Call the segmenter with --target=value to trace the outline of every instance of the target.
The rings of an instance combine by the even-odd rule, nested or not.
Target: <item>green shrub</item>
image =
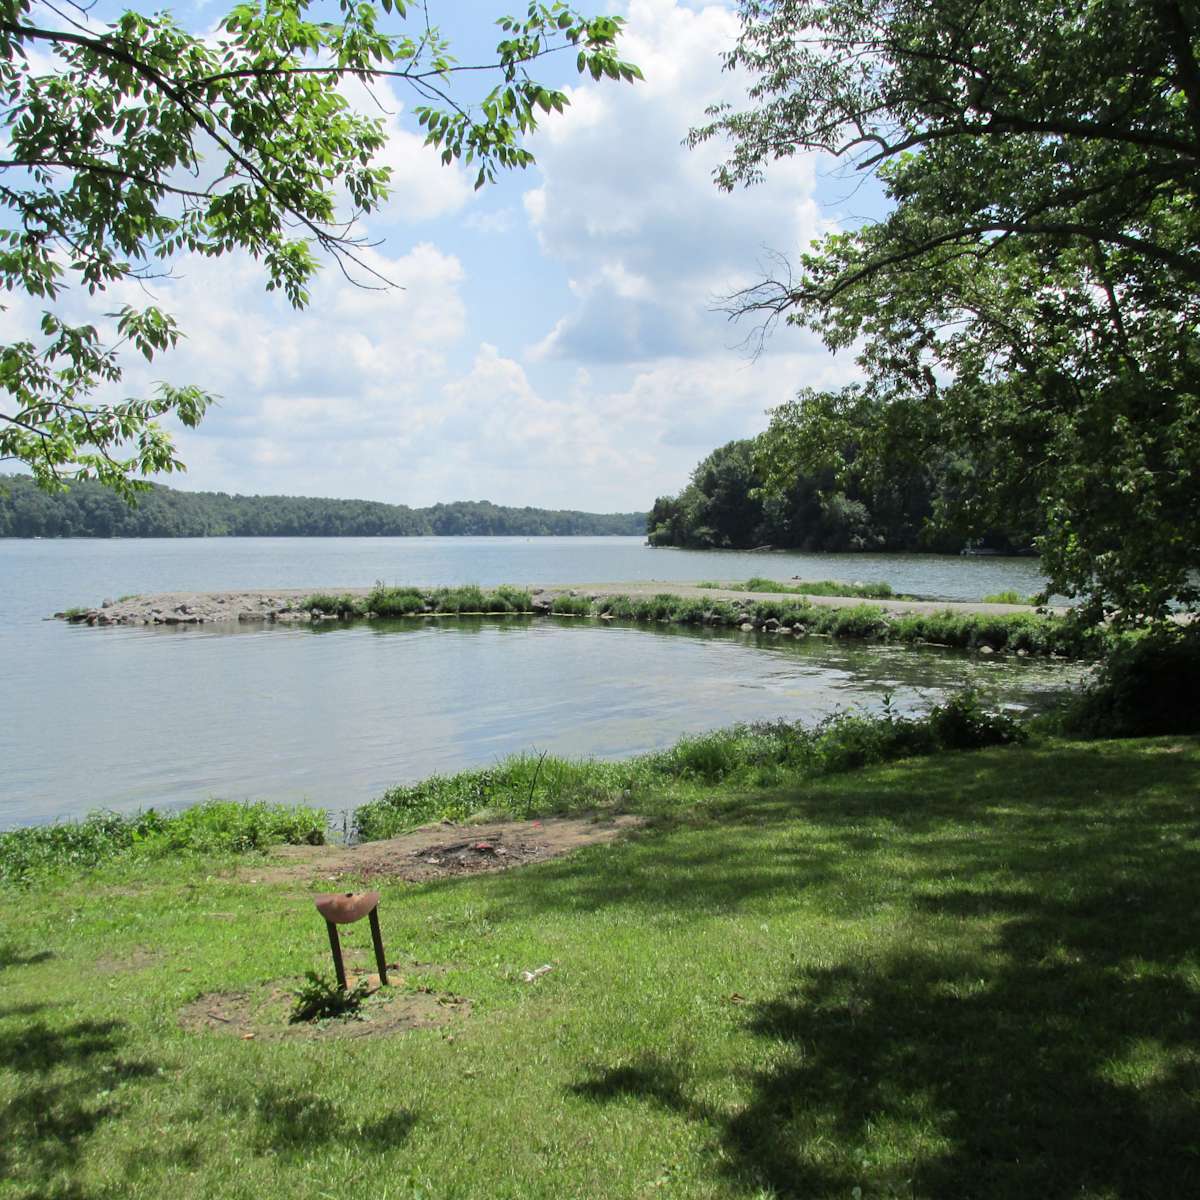
[[[1200,732],[1200,634],[1194,630],[1167,629],[1124,640],[1114,646],[1103,663],[1094,681],[1064,708],[1060,721],[1064,732],[1097,737],[1146,736]]]
[[[310,610],[316,609],[323,613],[335,614],[343,618],[361,616],[364,611],[363,602],[348,594],[315,593],[302,600],[301,607]]]
[[[519,588],[509,585],[501,585],[492,591],[488,598],[489,612],[498,612],[527,613],[532,612],[532,596],[529,590]]]
[[[880,609],[866,604],[849,608],[832,608],[813,610],[813,617],[817,631],[837,637],[854,638],[872,638],[881,636],[888,630],[889,622],[887,615]]]
[[[364,602],[366,610],[372,612],[381,617],[398,617],[424,612],[426,602],[424,594],[416,588],[408,587],[390,587],[377,584]]]
[[[488,601],[480,586],[471,584],[452,588],[437,589],[431,597],[435,611],[439,613],[482,613],[488,611]]]
[[[1009,744],[1021,741],[1027,736],[1026,731],[1013,715],[1002,710],[988,710],[977,690],[966,688],[944,703],[933,707],[927,719],[928,728],[937,745],[949,750],[981,748],[985,746]]]
[[[290,1016],[290,1023],[309,1023],[341,1017],[360,1018],[362,1006],[370,994],[370,987],[366,979],[359,981],[353,989],[341,989],[335,981],[310,970],[306,974],[306,982],[293,992],[294,1001]]]
[[[589,615],[592,610],[592,603],[586,596],[573,596],[564,594],[553,597],[551,608],[551,612],[562,615],[583,616]]]

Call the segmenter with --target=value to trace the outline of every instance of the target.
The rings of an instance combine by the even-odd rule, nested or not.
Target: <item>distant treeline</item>
[[[573,535],[637,535],[645,532],[646,513],[605,514],[497,506],[485,501],[463,501],[420,508],[369,501],[280,496],[246,496],[207,492],[183,492],[154,484],[132,507],[104,486],[91,482],[75,483],[65,493],[51,494],[39,490],[28,476],[0,476],[0,537],[388,536]]]
[[[928,519],[946,498],[948,473],[915,469],[896,472],[873,489],[852,485],[839,487],[832,471],[817,475],[799,475],[782,495],[764,494],[755,439],[744,439],[721,446],[697,465],[687,486],[676,496],[658,497],[647,519],[646,533],[652,546],[743,549],[765,547],[818,551],[925,551],[956,553],[968,543],[965,535],[945,521],[935,525]],[[1019,506],[1014,506],[1013,522],[1009,528],[990,530],[971,540],[977,547],[1016,553],[1031,546],[1035,531]]]

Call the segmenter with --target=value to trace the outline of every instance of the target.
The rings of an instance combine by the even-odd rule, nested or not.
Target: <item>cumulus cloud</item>
[[[765,246],[787,250],[806,245],[825,229],[814,199],[814,159],[801,155],[776,165],[767,184],[732,197],[717,191],[710,175],[723,153],[719,144],[689,150],[681,143],[711,103],[740,98],[744,82],[720,70],[719,54],[733,43],[738,25],[732,12],[716,5],[694,11],[669,0],[632,0],[623,52],[642,67],[646,80],[632,87],[587,83],[571,90],[571,106],[562,120],[547,125],[532,143],[544,177],[541,186],[525,193],[525,210],[545,253],[566,265],[577,304],[555,322],[533,349],[534,356],[640,363],[666,356],[709,354],[739,340],[710,309],[716,299],[752,281]]]
[[[448,358],[463,336],[467,314],[461,291],[465,271],[457,258],[425,242],[392,259],[375,250],[363,251],[364,264],[401,287],[368,292],[329,268],[318,278],[310,308],[296,313],[278,294],[263,295],[263,268],[243,254],[213,260],[187,256],[177,265],[175,278],[156,282],[150,293],[131,284],[109,290],[104,306],[154,301],[174,315],[186,336],[176,349],[147,365],[130,360],[120,394],[142,393],[160,378],[176,384],[197,383],[221,398],[196,431],[181,430],[177,438],[196,487],[397,498],[397,481],[365,478],[359,471],[366,446],[388,445],[396,454],[393,467],[403,488],[403,450],[438,424],[437,404],[430,402],[449,374]],[[73,316],[85,320],[89,313],[83,308]]]
[[[547,120],[534,141],[541,179],[517,207],[500,195],[492,212],[470,209],[470,179],[426,149],[390,87],[375,92],[385,108],[389,142],[383,159],[395,168],[393,200],[370,226],[387,230],[393,250],[364,250],[365,264],[402,288],[367,292],[326,266],[307,312],[295,313],[279,295],[263,295],[264,269],[244,255],[179,261],[174,279],[117,287],[99,299],[72,301],[74,320],[153,300],[177,317],[187,340],[151,365],[133,364],[119,394],[138,394],[158,379],[199,384],[223,397],[197,431],[179,431],[180,452],[191,469],[182,486],[236,491],[351,496],[415,504],[463,498],[599,510],[638,508],[682,487],[695,463],[721,443],[761,431],[765,412],[805,384],[836,386],[854,370],[851,361],[832,360],[814,340],[789,332],[753,361],[738,346],[745,334],[708,309],[712,298],[753,280],[765,246],[791,250],[821,232],[811,161],[798,158],[781,163],[765,186],[729,197],[715,190],[709,175],[721,148],[685,149],[680,143],[710,103],[736,95],[740,85],[721,72],[719,55],[737,33],[731,12],[718,5],[690,8],[670,0],[632,0],[624,55],[644,67],[645,84],[577,84],[566,116]],[[39,305],[17,295],[5,320],[10,330],[33,325]],[[378,113],[370,96],[347,86],[356,109]],[[409,248],[413,221],[439,221],[418,235],[430,239]]]
[[[389,81],[381,79],[369,88],[357,79],[347,78],[339,88],[355,111],[365,116],[383,120],[388,143],[373,165],[391,167],[390,198],[378,216],[378,221],[411,223],[430,220],[459,212],[473,196],[473,187],[466,171],[460,164],[442,165],[439,151],[424,144],[424,135],[409,131],[404,122],[405,104]]]

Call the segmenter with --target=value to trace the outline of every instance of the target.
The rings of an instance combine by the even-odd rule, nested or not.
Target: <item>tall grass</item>
[[[794,581],[785,583],[761,577],[753,577],[741,584],[730,585],[735,588],[754,592],[803,594],[819,596],[856,597],[871,599],[891,599],[897,597],[887,582],[849,583],[828,580],[818,581]]]
[[[377,584],[367,596],[362,598],[326,593],[314,593],[302,602],[301,607],[339,616],[345,619],[371,615],[387,618],[401,617],[426,613],[457,614],[527,613],[532,611],[532,597],[528,590],[504,585],[487,591],[473,584],[450,588],[423,589],[410,586],[392,586]]]
[[[970,688],[919,718],[902,717],[888,709],[881,715],[841,712],[813,725],[781,721],[742,725],[682,739],[667,750],[619,762],[517,754],[489,767],[427,778],[415,784],[394,788],[354,812],[355,833],[361,840],[378,840],[434,820],[460,821],[483,814],[518,818],[604,806],[654,805],[670,798],[673,784],[711,785],[730,782],[749,787],[771,786],[799,776],[834,773],[904,757],[1022,740],[1024,728],[1008,713],[990,710]]]
[[[90,867],[125,854],[154,857],[193,853],[246,853],[277,844],[322,844],[326,838],[328,815],[324,810],[312,807],[211,800],[175,814],[149,809],[129,816],[107,811],[92,812],[85,819],[0,832],[0,882],[24,882],[57,869]]]
[[[983,603],[1017,605],[1029,605],[1034,603],[1034,598],[1024,596],[1014,590],[1009,589],[1004,591],[983,596]]]

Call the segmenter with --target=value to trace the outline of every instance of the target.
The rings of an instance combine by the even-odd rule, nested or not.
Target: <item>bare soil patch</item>
[[[111,974],[141,971],[161,964],[165,958],[161,952],[142,947],[136,947],[123,954],[104,954],[94,961],[91,969],[98,974]]]
[[[206,993],[182,1008],[179,1014],[180,1025],[189,1032],[218,1034],[248,1040],[324,1040],[396,1035],[414,1029],[443,1027],[469,1014],[472,1005],[467,998],[425,987],[406,989],[403,980],[390,977],[394,986],[380,989],[377,976],[347,976],[351,988],[364,977],[373,990],[357,1013],[353,1015],[312,1022],[291,1022],[291,1014],[300,978],[269,981],[249,990]]]
[[[643,817],[625,814],[611,817],[549,817],[541,820],[492,822],[460,825],[449,822],[432,824],[394,838],[351,846],[287,846],[274,848],[267,863],[240,871],[254,882],[282,882],[298,880],[327,880],[349,877],[362,880],[397,879],[414,882],[497,871],[562,856],[584,846],[610,842],[645,823]]]

